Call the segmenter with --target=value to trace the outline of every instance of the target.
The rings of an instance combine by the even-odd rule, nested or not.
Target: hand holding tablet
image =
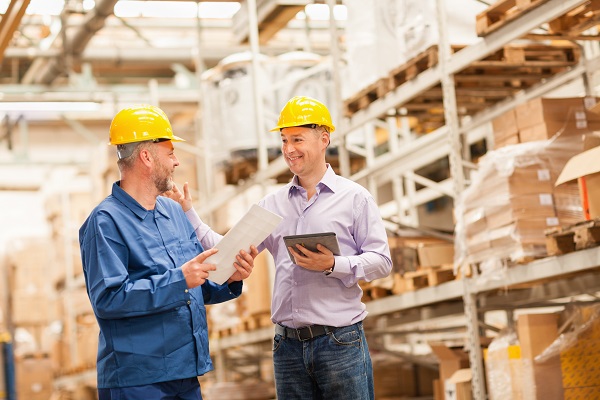
[[[330,250],[335,255],[340,255],[339,243],[338,243],[336,235],[334,232],[326,232],[322,233],[307,234],[284,236],[283,238],[286,248],[291,247],[298,252],[300,251],[295,244],[299,244],[311,251],[318,253],[317,244],[321,244]],[[288,250],[289,255],[292,262],[295,262],[293,254]]]

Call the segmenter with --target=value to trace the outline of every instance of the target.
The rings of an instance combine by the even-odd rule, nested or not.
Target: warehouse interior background
[[[308,95],[328,104],[336,128],[327,159],[337,172],[365,186],[375,196],[387,229],[395,268],[388,278],[362,285],[368,313],[365,325],[374,364],[377,399],[522,399],[600,398],[600,380],[591,372],[600,365],[598,303],[600,256],[596,220],[600,213],[594,153],[577,165],[579,155],[600,145],[599,64],[600,1],[594,0],[255,0],[232,1],[138,0],[0,0],[0,369],[0,399],[95,399],[95,362],[98,330],[84,286],[76,232],[92,209],[109,193],[111,184],[119,179],[114,148],[108,145],[108,125],[118,110],[134,104],[157,104],[167,113],[176,134],[187,140],[174,146],[181,165],[175,170],[176,183],[189,182],[197,211],[215,230],[224,233],[259,199],[292,179],[279,150],[279,137],[269,132],[285,102],[294,95]],[[200,379],[206,399],[274,399],[271,351],[270,297],[274,265],[269,255],[262,253],[240,299],[209,308],[211,350],[216,369]],[[556,185],[565,170],[570,178]]]

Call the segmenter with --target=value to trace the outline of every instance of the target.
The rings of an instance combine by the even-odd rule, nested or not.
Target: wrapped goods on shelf
[[[333,84],[331,66],[329,61],[325,62],[322,56],[314,53],[302,51],[295,51],[282,54],[276,57],[273,63],[273,82],[274,109],[270,110],[275,113],[279,112],[290,98],[299,95],[307,96],[317,99],[327,105],[331,113],[332,120],[335,122],[339,121],[337,113],[339,109],[333,103]]]
[[[209,134],[219,135],[221,144],[231,152],[255,149],[258,147],[258,136],[255,107],[255,100],[253,82],[253,67],[251,52],[244,52],[231,55],[221,60],[218,66],[218,72],[212,76],[218,90],[218,113],[210,115],[205,115],[205,118],[220,118],[220,130]],[[261,88],[264,110],[274,110],[273,97],[269,89],[269,84],[272,74],[272,61],[267,57],[263,55],[259,57],[257,76],[259,89]],[[270,135],[266,134],[276,121],[276,115],[273,111],[273,118],[264,120],[264,130],[267,147],[278,148],[280,138],[276,135]]]
[[[349,12],[346,25],[347,67],[342,96],[347,98],[367,86],[388,75],[390,71],[439,43],[440,33],[435,0],[343,0]],[[445,11],[448,28],[448,38],[451,44],[464,45],[472,44],[479,40],[475,28],[476,15],[484,9],[485,5],[474,2],[467,2],[458,7],[447,7]]]
[[[534,358],[534,362],[541,365],[560,358],[560,368],[562,375],[562,384],[564,392],[564,399],[586,399],[597,398],[600,393],[600,306],[596,305],[581,307],[574,306],[568,307],[563,314],[564,325],[568,328],[565,332],[561,333],[546,349]]]
[[[597,99],[593,97],[573,97],[571,98],[535,98],[515,107],[496,118],[492,122],[494,137],[494,148],[498,149],[507,145],[550,139],[557,135],[565,136],[586,134],[596,130],[600,130],[600,115],[590,110],[591,105],[596,104]]]
[[[263,135],[264,143],[268,149],[278,150],[280,146],[280,136],[269,131],[276,123],[280,110],[292,96],[304,95],[316,98],[328,105],[330,110],[335,111],[339,109],[334,103],[331,64],[318,54],[307,52],[294,51],[274,57],[260,55],[255,66],[250,52],[236,53],[225,58],[214,68],[204,73],[202,79],[202,87],[205,98],[201,118],[203,137],[210,147],[210,155],[212,163],[220,163],[230,161],[232,154],[244,157],[259,148],[259,134]],[[258,132],[253,79],[255,67],[259,90],[262,98],[263,124],[262,132]],[[333,121],[338,121],[337,115],[332,115]]]
[[[344,0],[348,13],[348,18],[346,24],[346,46],[347,66],[345,70],[346,75],[342,89],[342,97],[347,98],[361,89],[387,75],[391,69],[405,62],[401,57],[400,52],[391,50],[399,48],[396,29],[396,16],[400,11],[398,2],[394,0]]]
[[[583,219],[582,208],[575,184],[557,190],[553,184],[569,158],[581,151],[583,141],[580,136],[560,136],[551,140],[539,141],[514,145],[488,152],[479,162],[479,169],[472,177],[472,184],[462,194],[455,210],[464,214],[465,218],[458,218],[457,231],[464,230],[464,242],[456,241],[456,251],[458,259],[473,263],[485,262],[487,271],[492,271],[505,260],[519,261],[527,258],[544,256],[546,252],[545,229],[571,224]]]
[[[521,348],[516,333],[510,329],[499,334],[490,344],[485,354],[485,360],[486,374],[488,385],[488,391],[490,400],[520,400],[531,399],[531,393],[524,392],[524,390],[530,390],[530,386],[524,385],[523,364],[521,357]]]

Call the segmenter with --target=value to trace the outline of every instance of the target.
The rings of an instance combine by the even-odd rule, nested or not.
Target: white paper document
[[[281,221],[282,217],[267,210],[255,204],[249,210],[223,238],[215,246],[219,251],[205,260],[205,263],[215,264],[217,267],[216,271],[210,271],[208,279],[218,284],[222,284],[227,281],[236,270],[233,264],[236,260],[236,256],[242,249],[249,252],[251,245],[257,246],[274,230]]]

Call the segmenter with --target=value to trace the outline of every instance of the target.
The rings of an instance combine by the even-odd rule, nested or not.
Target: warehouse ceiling
[[[136,85],[176,83],[180,87],[192,84],[199,73],[215,66],[227,56],[250,50],[248,2],[204,1],[50,0],[3,0],[0,4],[5,10],[0,23],[0,83],[3,87],[3,101],[27,100],[31,93],[69,89],[70,93],[93,90],[101,86],[111,86],[116,91],[125,91]],[[256,5],[261,54],[276,55],[292,51],[303,50],[321,54],[329,54],[331,44],[329,26],[328,5],[323,1],[301,0],[257,0]],[[63,94],[61,100],[79,100],[81,96]],[[343,15],[344,6],[338,5],[333,13]]]

